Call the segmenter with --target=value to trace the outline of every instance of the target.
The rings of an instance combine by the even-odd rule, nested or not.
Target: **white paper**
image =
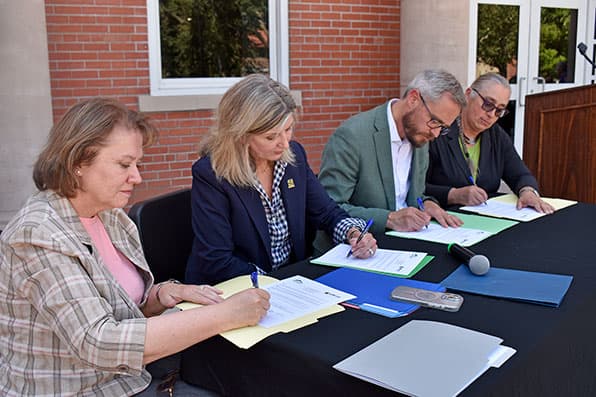
[[[387,249],[378,249],[373,256],[365,259],[360,259],[353,256],[345,257],[351,246],[347,244],[339,244],[318,258],[311,261],[312,263],[360,269],[368,271],[380,272],[405,276],[409,275],[425,257],[427,253],[421,252],[393,250]]]
[[[355,298],[355,296],[327,286],[313,280],[298,275],[280,281],[277,283],[261,287],[270,293],[270,308],[265,316],[258,324],[264,327],[269,328],[331,306],[347,300]]]
[[[453,228],[449,227],[445,228],[438,224],[433,222],[428,225],[428,228],[422,228],[421,230],[413,232],[388,231],[386,234],[393,236],[407,238],[413,238],[428,241],[448,244],[452,243],[456,243],[463,246],[470,246],[492,235],[490,232],[478,229],[472,229],[463,227]]]
[[[516,203],[503,202],[498,200],[491,199],[486,202],[486,204],[482,204],[475,206],[467,206],[461,207],[461,209],[486,215],[511,219],[521,221],[530,221],[540,217],[545,216],[545,214],[538,212],[532,208],[523,208],[519,210],[516,207]]]

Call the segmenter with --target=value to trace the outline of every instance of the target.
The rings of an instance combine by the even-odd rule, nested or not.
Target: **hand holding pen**
[[[468,175],[468,179],[472,186],[477,187],[477,189],[475,189],[471,192],[475,197],[470,198],[470,200],[475,200],[470,203],[470,204],[475,205],[477,205],[477,200],[481,200],[481,202],[485,205],[487,205],[486,201],[488,197],[484,189],[478,187],[472,175]],[[478,195],[479,193],[481,197],[477,197]]]
[[[420,211],[425,212],[425,209],[423,201],[421,197],[418,197],[417,200],[418,207]],[[428,228],[428,224],[427,225],[426,223],[425,228]]]
[[[361,233],[358,237],[353,247],[355,247],[362,241],[364,237],[368,232],[373,223],[373,218],[369,219]],[[373,248],[368,248],[368,250],[369,256],[373,256],[375,251],[374,252]],[[346,257],[350,257],[353,253],[352,247],[347,254]],[[376,246],[376,239],[374,242],[374,246]]]

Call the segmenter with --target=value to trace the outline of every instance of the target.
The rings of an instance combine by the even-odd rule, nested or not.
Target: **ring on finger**
[[[372,256],[374,255],[374,251],[370,248],[369,247],[368,251],[371,257]]]

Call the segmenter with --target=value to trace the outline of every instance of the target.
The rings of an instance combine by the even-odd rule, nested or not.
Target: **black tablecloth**
[[[596,205],[580,203],[528,223],[520,223],[471,247],[474,252],[486,255],[494,267],[574,275],[574,279],[560,307],[555,308],[463,293],[465,301],[459,312],[453,313],[429,309],[420,309],[408,316],[394,319],[350,308],[340,313],[321,319],[317,323],[290,333],[273,335],[247,350],[241,349],[218,336],[191,347],[183,354],[182,377],[187,381],[232,396],[379,396],[396,394],[387,390],[336,371],[333,365],[413,319],[441,321],[501,337],[504,344],[518,350],[500,369],[491,368],[462,392],[463,396],[596,396],[596,243]],[[436,258],[412,278],[439,283],[459,265],[458,261],[446,253],[446,245],[386,236],[376,236],[380,247],[427,252]],[[305,261],[288,266],[273,274],[279,279],[296,274],[314,278],[335,269],[311,264]]]

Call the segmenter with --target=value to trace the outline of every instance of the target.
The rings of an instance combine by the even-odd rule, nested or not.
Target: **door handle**
[[[523,88],[523,81],[527,79],[524,77],[519,77],[518,80],[518,103],[520,107],[524,107],[525,105],[525,96]]]
[[[541,92],[544,92],[545,90],[545,79],[542,77],[534,77],[533,80],[535,80],[541,87],[542,88]]]

